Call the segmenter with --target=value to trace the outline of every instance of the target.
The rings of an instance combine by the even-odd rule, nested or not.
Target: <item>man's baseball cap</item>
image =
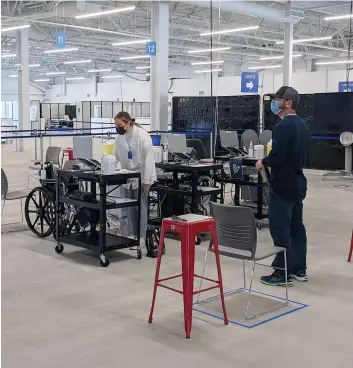
[[[268,96],[275,98],[281,98],[283,99],[292,101],[294,106],[298,106],[300,99],[299,93],[294,88],[286,86],[282,86],[275,94],[268,94]]]

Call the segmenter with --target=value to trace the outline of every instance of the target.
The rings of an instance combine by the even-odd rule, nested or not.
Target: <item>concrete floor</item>
[[[310,279],[308,283],[295,285],[290,291],[290,299],[310,305],[305,309],[282,317],[250,330],[234,325],[223,326],[221,321],[194,313],[192,336],[190,340],[184,338],[181,296],[166,290],[159,291],[153,324],[149,325],[147,321],[152,294],[155,260],[151,259],[136,260],[132,251],[114,252],[109,268],[98,267],[98,260],[87,251],[66,245],[64,254],[56,255],[53,242],[35,237],[22,225],[15,228],[2,226],[2,368],[46,368],[141,367],[227,367],[291,367],[351,368],[353,359],[353,264],[346,263],[352,227],[353,211],[353,181],[324,181],[315,173],[310,173],[308,197],[305,202],[305,222],[308,234],[308,271]],[[13,153],[13,144],[2,145],[2,167],[8,175],[11,187],[17,189],[26,188],[28,161],[34,157],[33,150],[22,153]],[[242,266],[236,261],[222,258],[223,282],[228,291],[242,285]],[[169,240],[162,273],[172,274],[181,268],[177,242]],[[269,270],[258,268],[255,290],[282,296],[284,289],[265,287],[258,282],[259,275]],[[17,204],[6,205],[2,222],[19,219]],[[267,228],[259,231],[259,244],[270,243],[271,239]],[[201,267],[206,242],[197,248],[197,269]],[[102,151],[100,140],[95,140],[96,158]],[[71,144],[62,139],[52,143],[66,147]],[[207,270],[209,275],[214,275],[214,267],[211,260]],[[334,186],[346,183],[348,188]]]

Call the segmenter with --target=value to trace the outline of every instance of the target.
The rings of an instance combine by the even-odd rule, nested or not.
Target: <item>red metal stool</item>
[[[353,232],[352,230],[351,244],[348,257],[348,262],[351,262],[353,253]]]
[[[67,148],[62,151],[63,153],[61,159],[61,167],[63,167],[64,157],[66,156],[68,160],[74,160],[73,149],[71,148]]]
[[[155,305],[157,288],[159,286],[165,288],[183,295],[184,307],[184,318],[186,337],[190,338],[192,322],[193,296],[199,293],[219,288],[224,318],[224,322],[227,326],[228,322],[225,305],[219,253],[215,220],[209,217],[189,214],[175,218],[169,218],[163,219],[160,238],[155,277],[153,296],[149,319],[149,323],[152,323],[154,309]],[[212,238],[218,274],[218,280],[211,279],[194,274],[195,248],[195,237],[197,233],[204,233],[207,232],[212,232]],[[165,235],[166,231],[179,233],[181,238],[181,251],[182,273],[178,275],[160,279],[159,275]],[[217,285],[197,291],[194,291],[194,277],[202,278]],[[183,290],[178,290],[163,284],[162,282],[173,279],[182,277]]]

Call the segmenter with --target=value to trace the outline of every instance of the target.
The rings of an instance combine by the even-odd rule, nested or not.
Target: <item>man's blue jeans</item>
[[[303,221],[303,204],[302,200],[294,202],[287,201],[279,196],[275,193],[271,191],[268,211],[269,217],[269,228],[275,246],[282,247],[287,249],[287,258],[288,274],[294,274],[306,270],[307,241],[306,230]],[[283,252],[277,255],[273,261],[272,266],[282,268],[284,269],[285,265]]]

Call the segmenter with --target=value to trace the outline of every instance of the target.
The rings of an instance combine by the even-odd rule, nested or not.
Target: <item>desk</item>
[[[100,265],[106,268],[109,264],[109,258],[104,254],[109,251],[137,246],[137,257],[141,259],[140,240],[140,223],[141,201],[141,173],[117,173],[106,175],[102,174],[98,171],[66,170],[58,170],[56,181],[56,199],[55,203],[56,213],[56,239],[57,243],[55,250],[58,254],[65,250],[61,242],[89,249],[100,254]],[[113,209],[131,207],[138,207],[138,215],[137,238],[135,239],[114,235],[106,232],[106,210]],[[70,205],[77,209],[83,208],[88,210],[90,214],[89,229],[82,231],[67,232],[60,229],[61,215],[61,208],[63,204]],[[113,201],[108,201],[107,198],[110,193],[108,186],[119,186],[136,177],[139,183],[139,190],[138,199],[118,198]],[[73,178],[79,183],[90,183],[90,188],[91,200],[85,200],[72,193],[67,190],[67,178]],[[62,183],[66,183],[64,191],[62,188]],[[67,206],[65,209],[70,210]]]
[[[171,192],[175,194],[181,194],[187,196],[191,196],[191,209],[192,213],[197,213],[197,198],[202,196],[209,195],[217,196],[217,194],[220,194],[220,200],[223,204],[223,180],[221,177],[220,183],[221,187],[219,188],[215,186],[213,190],[211,187],[205,187],[205,190],[198,188],[198,180],[200,173],[220,170],[223,168],[223,164],[209,163],[200,163],[195,165],[191,164],[189,165],[185,164],[168,162],[169,163],[156,163],[156,168],[162,169],[168,172],[172,172],[175,181],[178,181],[178,174],[191,174],[191,191],[183,189],[164,188],[166,192]]]

